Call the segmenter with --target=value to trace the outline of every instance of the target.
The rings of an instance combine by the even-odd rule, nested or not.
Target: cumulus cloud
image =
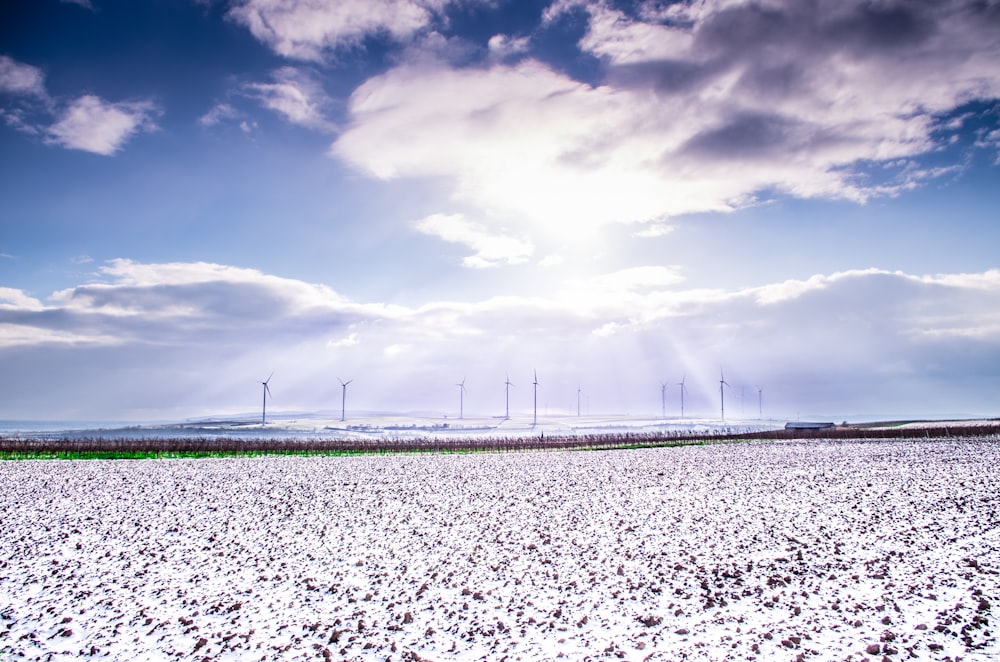
[[[603,61],[604,77],[595,83],[579,82],[539,61],[527,60],[512,66],[493,59],[486,66],[457,68],[444,60],[402,64],[362,84],[349,99],[349,125],[332,145],[331,153],[378,179],[437,176],[452,182],[454,196],[481,209],[565,236],[606,223],[658,221],[686,213],[730,210],[754,204],[774,192],[804,198],[848,199],[863,203],[875,196],[894,195],[954,170],[907,166],[872,177],[870,165],[904,163],[938,150],[946,115],[972,100],[1000,97],[1000,74],[994,62],[1000,43],[1000,13],[993,4],[939,3],[796,2],[777,0],[765,4],[730,1],[669,4],[639,3],[639,11],[626,12],[609,3],[584,3],[589,22],[579,48]],[[580,3],[562,3],[553,15]]]
[[[428,26],[450,0],[343,0],[336,2],[321,0],[239,0],[230,11],[229,15],[232,20],[248,28],[254,36],[282,56],[304,60],[321,61],[327,51],[360,46],[368,35],[384,34],[396,40],[405,40]]]
[[[41,97],[47,96],[44,85],[44,74],[38,67],[18,62],[7,56],[0,54],[0,92],[11,94]]]
[[[93,95],[86,95],[77,99],[66,108],[57,122],[49,127],[47,141],[52,144],[102,155],[114,155],[136,132],[155,130],[156,126],[153,119],[159,112],[158,107],[150,101],[109,103]]]
[[[376,408],[434,407],[437,398],[466,373],[471,394],[484,399],[492,383],[501,399],[503,375],[509,371],[514,384],[537,368],[545,399],[555,407],[583,382],[597,410],[637,411],[648,395],[649,411],[660,411],[659,383],[687,374],[690,411],[716,412],[719,365],[732,385],[765,384],[772,410],[860,411],[871,406],[907,406],[892,399],[905,392],[922,403],[939,401],[928,395],[948,383],[948,394],[939,404],[954,411],[988,407],[983,386],[1000,378],[1000,271],[962,274],[913,274],[875,269],[840,272],[743,289],[688,288],[678,271],[661,265],[640,266],[591,278],[538,285],[531,296],[513,295],[470,301],[430,301],[414,308],[348,300],[329,287],[230,266],[205,263],[144,264],[120,259],[103,266],[89,282],[61,291],[43,301],[18,290],[0,289],[0,359],[23,375],[44,374],[50,383],[72,384],[80,375],[116,375],[113,386],[133,397],[149,383],[178,378],[199,389],[199,407],[229,407],[229,388],[244,392],[274,369],[281,384],[282,407],[309,407],[338,392],[335,374],[365,376],[353,383]],[[44,403],[51,402],[50,391],[42,389]]]
[[[454,181],[456,196],[485,210],[494,210],[536,225],[536,229],[585,230],[596,222],[642,220],[688,209],[675,203],[684,197],[666,187],[649,165],[657,156],[658,148],[643,137],[636,123],[641,105],[609,88],[594,88],[555,72],[537,61],[527,60],[515,66],[496,65],[487,69],[453,69],[443,65],[404,65],[367,81],[352,94],[349,104],[351,123],[332,146],[332,154],[381,179],[414,176],[444,176]],[[698,195],[695,186],[687,194]]]
[[[469,221],[459,214],[454,215],[434,214],[416,223],[416,228],[423,233],[439,237],[445,241],[462,244],[474,250],[474,254],[463,258],[464,266],[476,268],[490,267],[500,264],[518,264],[526,261],[534,252],[534,246],[526,240],[491,232],[482,225]]]
[[[105,282],[94,282],[57,292],[51,297],[62,309],[83,314],[120,318],[147,319],[221,319],[227,324],[239,318],[260,320],[259,324],[268,325],[275,316],[345,315],[360,309],[328,287],[264,274],[256,270],[202,262],[144,264],[118,258],[99,268],[98,274]]]
[[[0,287],[0,308],[30,311],[37,311],[43,309],[42,303],[35,298],[27,295],[22,291],[14,288]]]
[[[334,129],[333,124],[326,119],[324,109],[331,103],[320,85],[307,73],[291,67],[284,67],[272,72],[272,82],[247,84],[244,89],[246,93],[260,101],[263,106],[281,115],[289,122],[308,128],[321,131],[330,131]]]

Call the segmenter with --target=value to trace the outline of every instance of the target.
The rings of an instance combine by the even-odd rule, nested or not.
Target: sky
[[[163,421],[259,411],[263,380],[272,374],[270,412],[340,412],[341,380],[348,381],[348,409],[458,416],[461,392],[465,415],[502,415],[508,377],[512,411],[531,412],[536,375],[539,414],[583,413],[679,416],[682,380],[686,416],[721,417],[720,378],[732,418],[1000,415],[1000,3],[995,0],[701,0],[697,1],[319,0],[9,0],[0,9],[0,419]]]

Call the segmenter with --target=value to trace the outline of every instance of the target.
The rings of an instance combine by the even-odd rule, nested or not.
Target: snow
[[[749,443],[622,451],[351,457],[289,457],[121,461],[9,461],[0,463],[4,491],[0,503],[0,658],[59,660],[91,655],[112,659],[323,659],[375,660],[520,659],[738,660],[805,659],[995,659],[998,653],[992,612],[1000,597],[1000,478],[993,469],[1000,457],[997,438],[963,440]]]

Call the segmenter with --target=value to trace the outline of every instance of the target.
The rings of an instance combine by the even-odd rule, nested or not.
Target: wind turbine
[[[533,428],[537,423],[537,388],[538,384],[537,377],[537,372],[535,369],[534,374],[534,379],[533,383],[534,389],[534,398],[533,421]]]
[[[759,419],[762,419],[762,396],[763,386],[757,386],[756,388],[758,392],[759,414]]]
[[[466,390],[465,384],[466,378],[463,376],[463,380],[455,385],[459,387],[460,393],[460,414],[459,418],[462,419],[464,415],[464,393]]]
[[[262,419],[262,426],[265,425],[266,417],[266,401],[270,393],[268,384],[274,373],[272,372],[270,376],[265,380],[261,382],[263,389]]]
[[[686,378],[686,374],[682,377],[682,381],[677,384],[680,388],[681,404],[681,418],[684,418],[684,394],[686,389],[685,382]]]
[[[724,373],[720,367],[720,392],[721,414],[721,419],[724,423],[725,419],[724,394],[724,387],[731,386],[724,380]]]
[[[582,387],[578,386],[577,397],[577,417],[580,417],[580,398],[582,390]]]
[[[342,387],[342,410],[341,421],[345,421],[346,401],[346,391],[347,385],[351,383],[353,380],[352,378],[345,382],[338,377],[338,381],[339,381]]]
[[[512,384],[509,379],[509,373],[505,373],[505,418],[509,420],[509,389]]]
[[[661,382],[661,417],[665,419],[665,395],[667,384],[666,382]]]

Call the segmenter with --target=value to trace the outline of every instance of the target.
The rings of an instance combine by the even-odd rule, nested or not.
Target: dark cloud
[[[624,64],[611,67],[608,72],[608,82],[618,87],[629,88],[651,88],[662,94],[678,94],[688,92],[698,88],[725,70],[721,62],[713,61],[707,63],[678,60],[658,60]]]
[[[697,134],[686,144],[682,151],[691,155],[723,158],[736,160],[761,158],[781,153],[788,153],[801,146],[805,133],[803,125],[799,122],[778,116],[753,113],[741,113],[731,118],[722,125]]]
[[[810,87],[811,83],[810,78],[799,62],[786,61],[773,64],[764,64],[760,66],[748,69],[740,78],[738,86],[750,94],[761,95],[766,95],[770,98],[786,99],[802,93]]]
[[[901,50],[912,49],[927,41],[936,31],[936,10],[941,3],[910,1],[889,4],[866,3],[855,6],[847,17],[834,20],[822,27],[826,39],[832,44],[865,54],[895,54]]]
[[[799,40],[810,31],[810,25],[792,10],[766,8],[756,4],[750,4],[724,10],[716,13],[699,25],[695,33],[695,50],[705,53],[722,54],[739,56],[764,50],[777,48]]]

